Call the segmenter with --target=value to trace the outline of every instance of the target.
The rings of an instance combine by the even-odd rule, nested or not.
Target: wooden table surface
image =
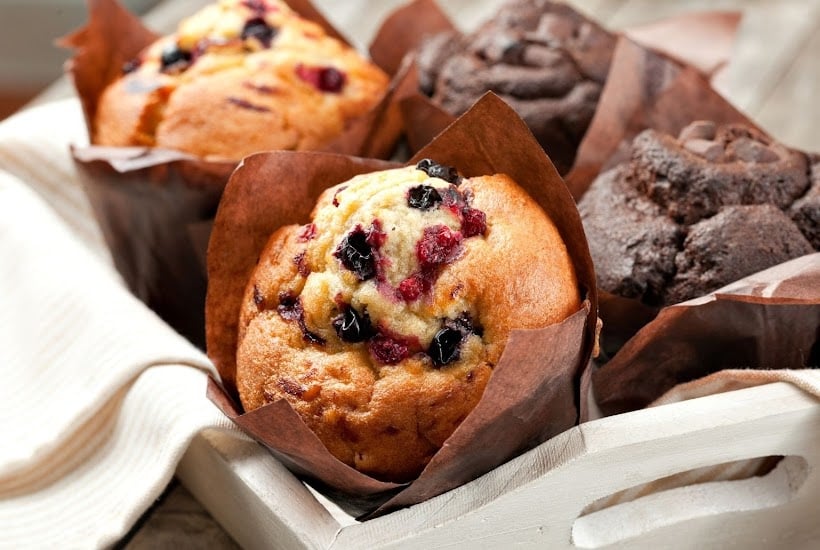
[[[670,0],[663,2],[652,0],[572,0],[571,3],[606,26],[615,30],[685,12],[722,9],[743,11],[743,15],[732,62],[716,84],[717,88],[738,107],[778,139],[790,145],[820,152],[820,0]],[[158,502],[120,543],[117,547],[133,549],[237,548],[236,544],[176,479]],[[360,28],[353,41],[361,46],[367,40],[385,13],[404,1],[332,0],[314,1],[343,32],[354,22]],[[476,0],[441,0],[442,6],[466,29],[494,12],[500,1],[484,2],[478,9]],[[173,28],[177,20],[206,2],[171,0],[161,5],[148,16],[147,23],[158,31],[165,32]],[[67,83],[61,80],[37,100],[42,101],[70,93]]]

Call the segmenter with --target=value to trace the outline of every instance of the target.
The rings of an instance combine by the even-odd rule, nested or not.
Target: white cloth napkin
[[[165,488],[192,437],[204,428],[235,429],[205,397],[207,373],[214,369],[207,358],[128,293],[110,264],[84,198],[66,145],[74,139],[68,128],[83,132],[77,101],[63,101],[30,110],[0,125],[0,381],[0,548],[86,548],[107,546],[119,540]]]

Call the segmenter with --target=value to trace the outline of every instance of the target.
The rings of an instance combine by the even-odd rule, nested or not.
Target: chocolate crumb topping
[[[631,159],[600,175],[578,203],[600,287],[619,296],[637,299],[652,307],[660,307],[701,296],[748,275],[818,249],[818,243],[812,241],[811,221],[820,219],[820,186],[812,178],[811,160],[804,154],[787,148],[753,128],[740,124],[718,125],[710,121],[695,121],[683,129],[676,138],[654,130],[645,130],[631,142]]]

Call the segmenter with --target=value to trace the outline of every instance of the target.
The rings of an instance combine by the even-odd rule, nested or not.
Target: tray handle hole
[[[593,549],[630,539],[652,530],[700,517],[732,512],[742,512],[774,507],[790,501],[799,490],[808,475],[808,463],[802,456],[770,456],[736,461],[685,471],[634,486],[598,499],[585,508],[572,525],[572,542],[578,548]]]

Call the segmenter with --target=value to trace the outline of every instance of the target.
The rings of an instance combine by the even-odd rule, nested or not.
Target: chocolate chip
[[[682,129],[679,134],[678,139],[682,141],[686,141],[691,139],[714,140],[716,136],[716,132],[717,128],[715,123],[711,121],[702,121],[694,121]]]
[[[413,208],[426,211],[431,209],[436,205],[442,202],[442,198],[438,191],[433,186],[420,185],[410,189],[408,195],[408,205]]]
[[[730,143],[727,147],[727,156],[746,162],[752,162],[767,163],[776,161],[780,158],[776,153],[763,144],[755,140],[748,138],[740,138]]]
[[[684,148],[712,162],[719,160],[722,156],[724,152],[724,148],[720,143],[703,139],[699,139],[689,139],[683,143]]]
[[[457,171],[454,167],[446,166],[437,163],[431,159],[425,158],[420,161],[417,165],[416,168],[426,173],[429,177],[438,178],[450,183],[459,184],[461,179]]]

